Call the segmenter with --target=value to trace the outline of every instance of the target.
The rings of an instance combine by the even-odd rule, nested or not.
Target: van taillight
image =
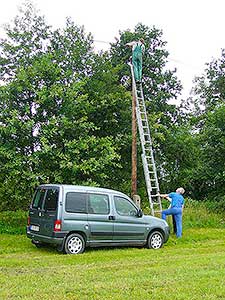
[[[28,216],[27,223],[28,226],[30,226],[30,216]]]
[[[56,220],[54,223],[54,231],[61,231],[62,221],[60,220]]]

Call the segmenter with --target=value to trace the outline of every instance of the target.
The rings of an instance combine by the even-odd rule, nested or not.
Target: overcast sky
[[[178,77],[182,82],[184,88],[183,97],[187,97],[192,86],[192,81],[196,75],[201,75],[205,67],[205,63],[221,56],[221,49],[225,47],[225,0],[139,0],[135,1],[121,0],[48,0],[33,0],[33,2],[43,15],[45,15],[47,22],[55,27],[64,27],[66,16],[71,16],[74,21],[77,25],[84,25],[86,31],[93,33],[96,49],[107,49],[107,43],[102,42],[113,42],[115,37],[119,37],[119,30],[129,29],[133,30],[136,24],[140,22],[150,27],[154,26],[163,31],[163,39],[168,43],[166,47],[170,54],[170,62],[168,66],[170,68],[176,67]],[[12,21],[18,11],[18,6],[25,1],[22,0],[2,0],[0,11],[0,24]],[[2,37],[3,32],[1,28],[0,32]]]

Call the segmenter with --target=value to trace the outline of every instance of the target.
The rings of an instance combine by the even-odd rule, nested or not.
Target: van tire
[[[164,243],[164,239],[162,233],[159,231],[154,231],[149,235],[147,243],[147,247],[153,249],[158,249],[162,247]]]
[[[71,234],[66,238],[64,249],[66,254],[80,254],[84,252],[85,248],[85,241],[83,237],[79,234],[75,233]]]

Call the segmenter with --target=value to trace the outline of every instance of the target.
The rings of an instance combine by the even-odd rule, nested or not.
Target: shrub
[[[206,207],[211,210],[215,212],[222,213],[222,212],[225,213],[225,195],[223,196],[217,196],[215,197],[211,200],[206,200],[205,203]]]
[[[20,210],[16,211],[8,211],[0,212],[0,233],[17,234],[25,234],[27,221],[28,213],[24,211]]]
[[[184,211],[183,222],[185,228],[192,228],[196,227],[203,228],[219,228],[224,227],[225,223],[224,217],[221,213],[217,213],[213,210],[208,207],[205,202],[201,202],[194,200],[190,199],[186,199],[185,207]]]

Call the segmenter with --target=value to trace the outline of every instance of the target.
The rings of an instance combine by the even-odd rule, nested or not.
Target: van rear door
[[[44,188],[39,188],[37,189],[36,189],[32,203],[30,207],[29,214],[30,219],[30,223],[29,230],[32,232],[39,233],[42,226],[41,221],[42,223],[41,213],[45,197],[46,191]]]
[[[40,234],[46,236],[53,236],[54,226],[54,224],[57,218],[58,203],[59,193],[59,187],[47,187],[42,211],[41,212],[41,223]]]

